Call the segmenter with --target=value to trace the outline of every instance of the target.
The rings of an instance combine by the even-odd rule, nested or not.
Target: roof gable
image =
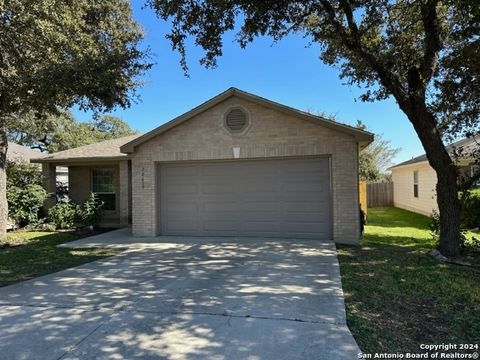
[[[189,111],[170,121],[121,146],[120,151],[123,153],[130,153],[134,152],[136,147],[158,135],[162,134],[172,128],[181,124],[224,101],[234,96],[257,104],[313,123],[322,126],[351,135],[360,143],[365,146],[373,141],[373,134],[350,126],[346,125],[318,116],[313,115],[269,100],[240,90],[233,87],[205,102]]]
[[[479,140],[480,142],[480,136],[472,136],[474,137],[464,138],[446,146],[447,151],[451,154],[456,149],[462,148],[464,152],[467,157],[465,158],[469,158],[468,153],[472,154],[475,151],[480,147]],[[400,167],[427,162],[429,162],[425,153],[421,155],[413,158],[390,167],[389,170],[395,169]]]

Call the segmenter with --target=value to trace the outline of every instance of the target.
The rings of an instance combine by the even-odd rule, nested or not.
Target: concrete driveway
[[[305,240],[286,240],[242,238],[185,238],[165,237],[137,240],[133,239],[123,230],[72,243],[68,246],[102,245],[107,241],[112,246],[129,246],[129,250],[119,255],[0,289],[0,357],[4,359],[272,359],[355,359],[359,350],[346,325],[343,296],[335,247],[332,242]]]

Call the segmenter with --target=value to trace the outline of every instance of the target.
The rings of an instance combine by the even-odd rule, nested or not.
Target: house
[[[195,108],[147,133],[112,140],[51,154],[44,158],[35,160],[43,165],[46,186],[50,191],[54,185],[51,175],[57,166],[67,166],[69,170],[70,196],[74,201],[84,201],[91,191],[97,193],[105,203],[105,225],[125,226],[131,224],[134,236],[178,235],[191,236],[242,236],[332,239],[340,243],[356,243],[360,235],[359,217],[358,152],[373,140],[373,134],[358,129],[300,111],[234,88],[231,88]]]
[[[21,162],[28,162],[32,159],[40,158],[45,155],[39,151],[37,151],[25,146],[17,144],[13,142],[8,142],[7,161],[18,163]]]
[[[19,144],[12,142],[8,142],[7,161],[18,163],[21,162],[30,162],[31,159],[37,159],[42,158],[46,156],[46,154],[41,152]],[[64,167],[58,167],[56,170],[57,177],[56,181],[63,186],[68,186],[68,168]]]
[[[389,168],[392,173],[392,178],[394,189],[394,206],[425,215],[430,216],[433,211],[438,211],[438,207],[436,197],[436,191],[437,177],[436,173],[429,164],[426,155],[424,154],[410,160],[400,163]],[[447,146],[447,150],[451,153],[456,150],[463,149],[463,154],[458,159],[458,163],[460,176],[471,176],[478,171],[478,166],[475,162],[471,154],[479,145],[479,138],[472,137],[460,140]]]

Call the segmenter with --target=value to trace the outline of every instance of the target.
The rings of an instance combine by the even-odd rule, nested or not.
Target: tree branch
[[[335,10],[332,5],[328,0],[319,0],[327,14],[329,21],[339,34],[342,41],[347,48],[355,52],[370,65],[377,74],[381,84],[391,92],[399,103],[405,103],[406,99],[406,92],[399,78],[393,73],[367,48],[362,43],[361,38],[355,21],[350,3],[346,0],[340,0],[340,5],[346,17],[349,31],[348,33],[342,23],[335,17]]]
[[[421,12],[422,14],[422,18],[425,34],[425,47],[423,59],[420,69],[420,74],[422,78],[424,87],[425,87],[431,79],[435,71],[438,61],[438,54],[442,47],[442,44],[440,36],[440,27],[436,8],[437,6],[438,0],[429,0],[422,8]]]

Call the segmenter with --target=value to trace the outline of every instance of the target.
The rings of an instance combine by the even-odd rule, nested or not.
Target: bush
[[[96,226],[101,220],[103,216],[103,202],[99,200],[97,196],[92,193],[87,201],[80,205],[75,204],[69,200],[59,202],[48,210],[48,222],[55,225],[56,229],[72,229],[77,224],[81,226]]]
[[[75,226],[75,222],[77,217],[77,205],[69,201],[64,201],[56,204],[48,210],[48,222],[54,225],[56,229],[71,229]]]
[[[462,223],[462,227],[467,229],[480,228],[480,196],[478,195],[471,194],[465,198],[462,204],[462,217],[461,219]]]
[[[23,186],[14,186],[10,183],[7,187],[7,198],[9,210],[9,217],[22,227],[32,223],[38,223],[39,213],[47,194],[41,185],[35,184],[26,184]]]
[[[7,198],[9,210],[9,218],[15,222],[19,226],[25,226],[31,223],[37,223],[39,218],[39,213],[47,194],[41,185],[41,172],[38,166],[33,165],[26,162],[15,162],[7,161],[6,167],[7,179]]]
[[[96,226],[101,220],[103,216],[103,202],[92,192],[89,198],[79,209],[78,214],[81,223],[85,226]]]
[[[24,187],[31,184],[42,185],[42,174],[38,166],[31,164],[27,162],[19,162],[7,161],[6,167],[7,181],[7,187],[9,186]]]

